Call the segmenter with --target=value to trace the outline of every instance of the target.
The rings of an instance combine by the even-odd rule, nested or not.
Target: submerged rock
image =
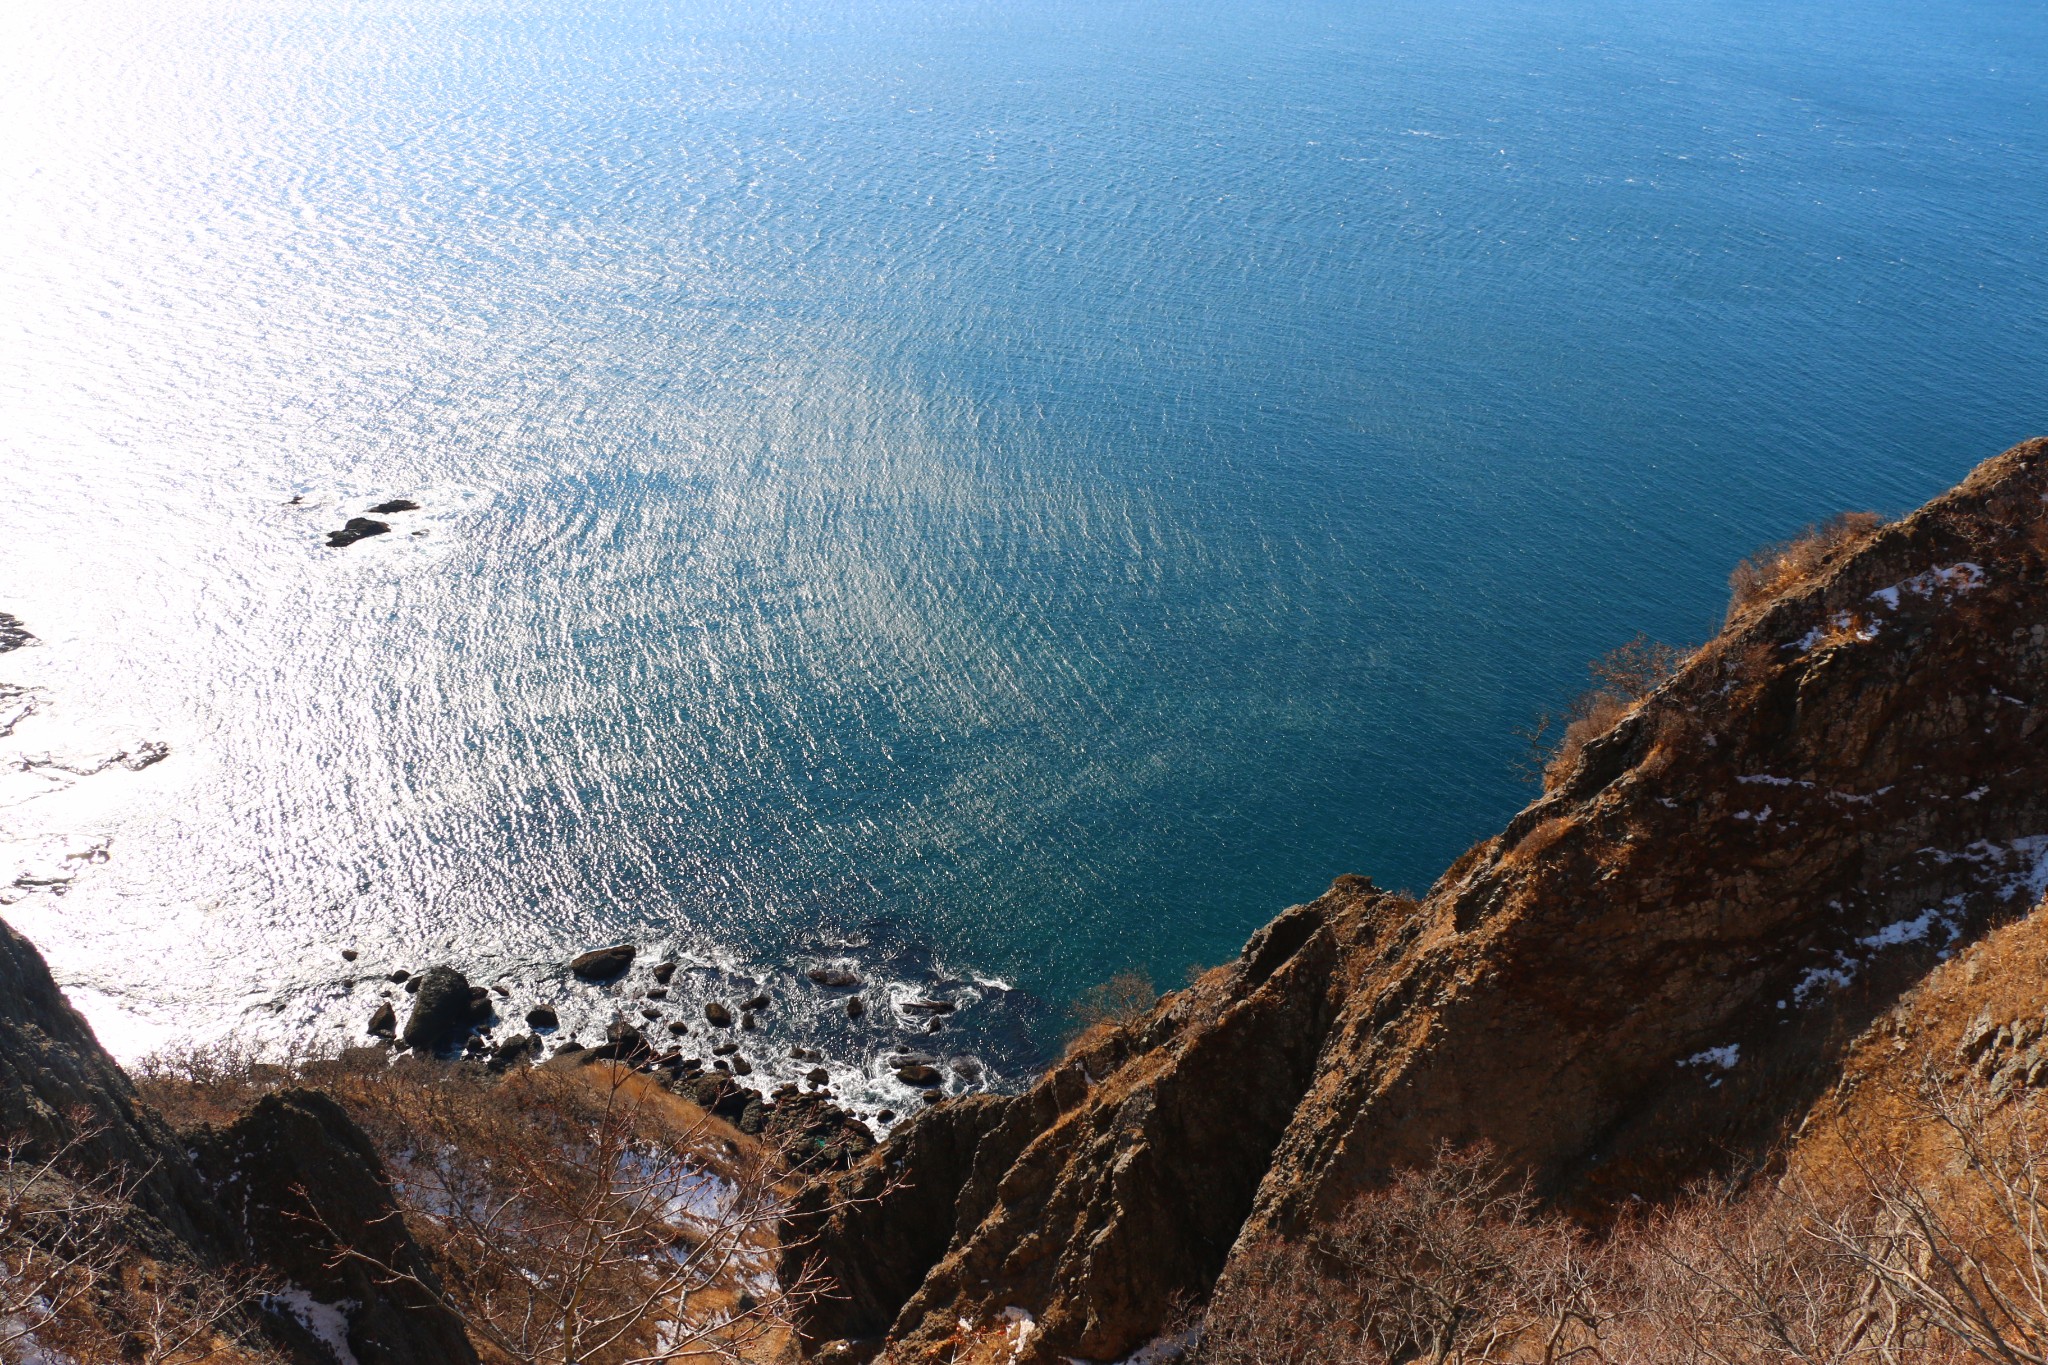
[[[409,499],[399,498],[380,503],[368,509],[371,514],[386,515],[418,510],[420,504]]]

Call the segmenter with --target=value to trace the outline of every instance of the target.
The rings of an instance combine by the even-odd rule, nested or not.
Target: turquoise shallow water
[[[1640,630],[1684,642],[1713,629],[1728,566],[1752,546],[1847,505],[1904,510],[2048,421],[2048,11],[2032,3],[1348,3],[406,3],[24,2],[0,15],[0,599],[43,643],[0,656],[0,678],[41,689],[13,752],[81,768],[151,737],[171,756],[137,772],[14,771],[0,823],[27,876],[8,908],[123,1052],[217,1032],[342,1037],[369,1013],[369,972],[449,956],[601,1023],[613,1002],[559,984],[564,953],[619,936],[687,953],[686,998],[772,983],[775,1039],[817,1042],[867,1075],[902,1015],[853,1026],[785,968],[829,958],[966,1005],[937,1041],[1015,1074],[1057,1041],[1061,1001],[1133,965],[1167,984],[1344,870],[1416,889],[1522,803],[1514,728],[1582,683],[1584,660]],[[390,536],[331,552],[320,536],[382,497],[419,500]]]

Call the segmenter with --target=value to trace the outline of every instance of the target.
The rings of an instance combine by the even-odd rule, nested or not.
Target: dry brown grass
[[[1803,1178],[1698,1187],[1672,1205],[1625,1219],[1598,1238],[1537,1204],[1483,1149],[1443,1149],[1427,1169],[1407,1172],[1299,1240],[1268,1239],[1241,1252],[1202,1320],[1197,1365],[1558,1365],[1564,1361],[1633,1365],[2044,1365],[2048,1348],[2048,1098],[1997,1102],[1978,1080],[1933,1083],[1914,1099],[1920,1123],[1944,1148],[1935,1172],[1885,1158],[1881,1144],[1856,1144],[1855,1179],[1822,1186]]]
[[[1809,526],[1799,536],[1765,547],[1739,563],[1729,576],[1730,600],[1726,618],[1731,623],[1741,616],[1816,577],[1872,535],[1883,523],[1883,518],[1874,512],[1843,512],[1825,522]]]
[[[315,1085],[339,1101],[372,1141],[392,1178],[394,1196],[440,1282],[428,1283],[398,1266],[370,1263],[371,1273],[433,1295],[462,1321],[485,1361],[518,1365],[630,1365],[658,1361],[749,1361],[775,1358],[786,1349],[789,1317],[823,1286],[776,1282],[777,1230],[790,1187],[774,1155],[646,1075],[616,1063],[519,1068],[499,1077],[476,1067],[402,1058],[394,1064],[373,1049],[265,1064],[229,1049],[153,1059],[139,1070],[138,1085],[148,1101],[180,1126],[229,1122],[265,1093],[297,1085]]]

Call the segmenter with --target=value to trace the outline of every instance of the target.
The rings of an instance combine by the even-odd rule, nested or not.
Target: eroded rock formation
[[[1804,581],[1747,611],[1583,752],[1546,795],[1457,862],[1419,904],[1348,878],[1256,935],[1240,960],[1161,1002],[1149,1017],[1077,1051],[1023,1096],[948,1103],[916,1117],[864,1162],[806,1195],[791,1245],[841,1280],[847,1294],[806,1323],[811,1340],[862,1339],[898,1363],[939,1360],[1008,1314],[1015,1360],[1118,1359],[1157,1333],[1177,1297],[1206,1292],[1241,1238],[1305,1227],[1445,1142],[1488,1141],[1555,1199],[1595,1220],[1621,1200],[1662,1197],[1708,1169],[1757,1158],[1838,1081],[1848,1043],[1952,951],[2033,908],[2048,883],[2048,440],[1994,458],[1951,494],[1824,562]]]

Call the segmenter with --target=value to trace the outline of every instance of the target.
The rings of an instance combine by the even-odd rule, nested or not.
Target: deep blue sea
[[[925,1025],[883,1002],[939,993],[962,1007],[921,1049],[980,1055],[1004,1084],[1056,1046],[1075,993],[1130,967],[1170,986],[1342,871],[1417,890],[1526,801],[1515,729],[1584,685],[1584,661],[1640,631],[1684,643],[1714,630],[1739,556],[1841,508],[1909,509],[2048,421],[2048,14],[2039,0],[1350,0],[675,0],[12,0],[0,18],[0,597],[40,642],[0,655],[0,817],[6,909],[122,1055],[227,1033],[268,1042],[355,1038],[390,970],[446,960],[562,1006],[586,1038],[627,1001],[560,981],[567,953],[621,937],[681,958],[677,1012],[762,982],[777,999],[756,1049],[825,1048],[844,1094],[899,1099],[877,1058]],[[855,965],[881,1004],[860,1024],[794,972],[827,960]],[[384,537],[329,550],[324,534],[386,497],[417,500]]]

